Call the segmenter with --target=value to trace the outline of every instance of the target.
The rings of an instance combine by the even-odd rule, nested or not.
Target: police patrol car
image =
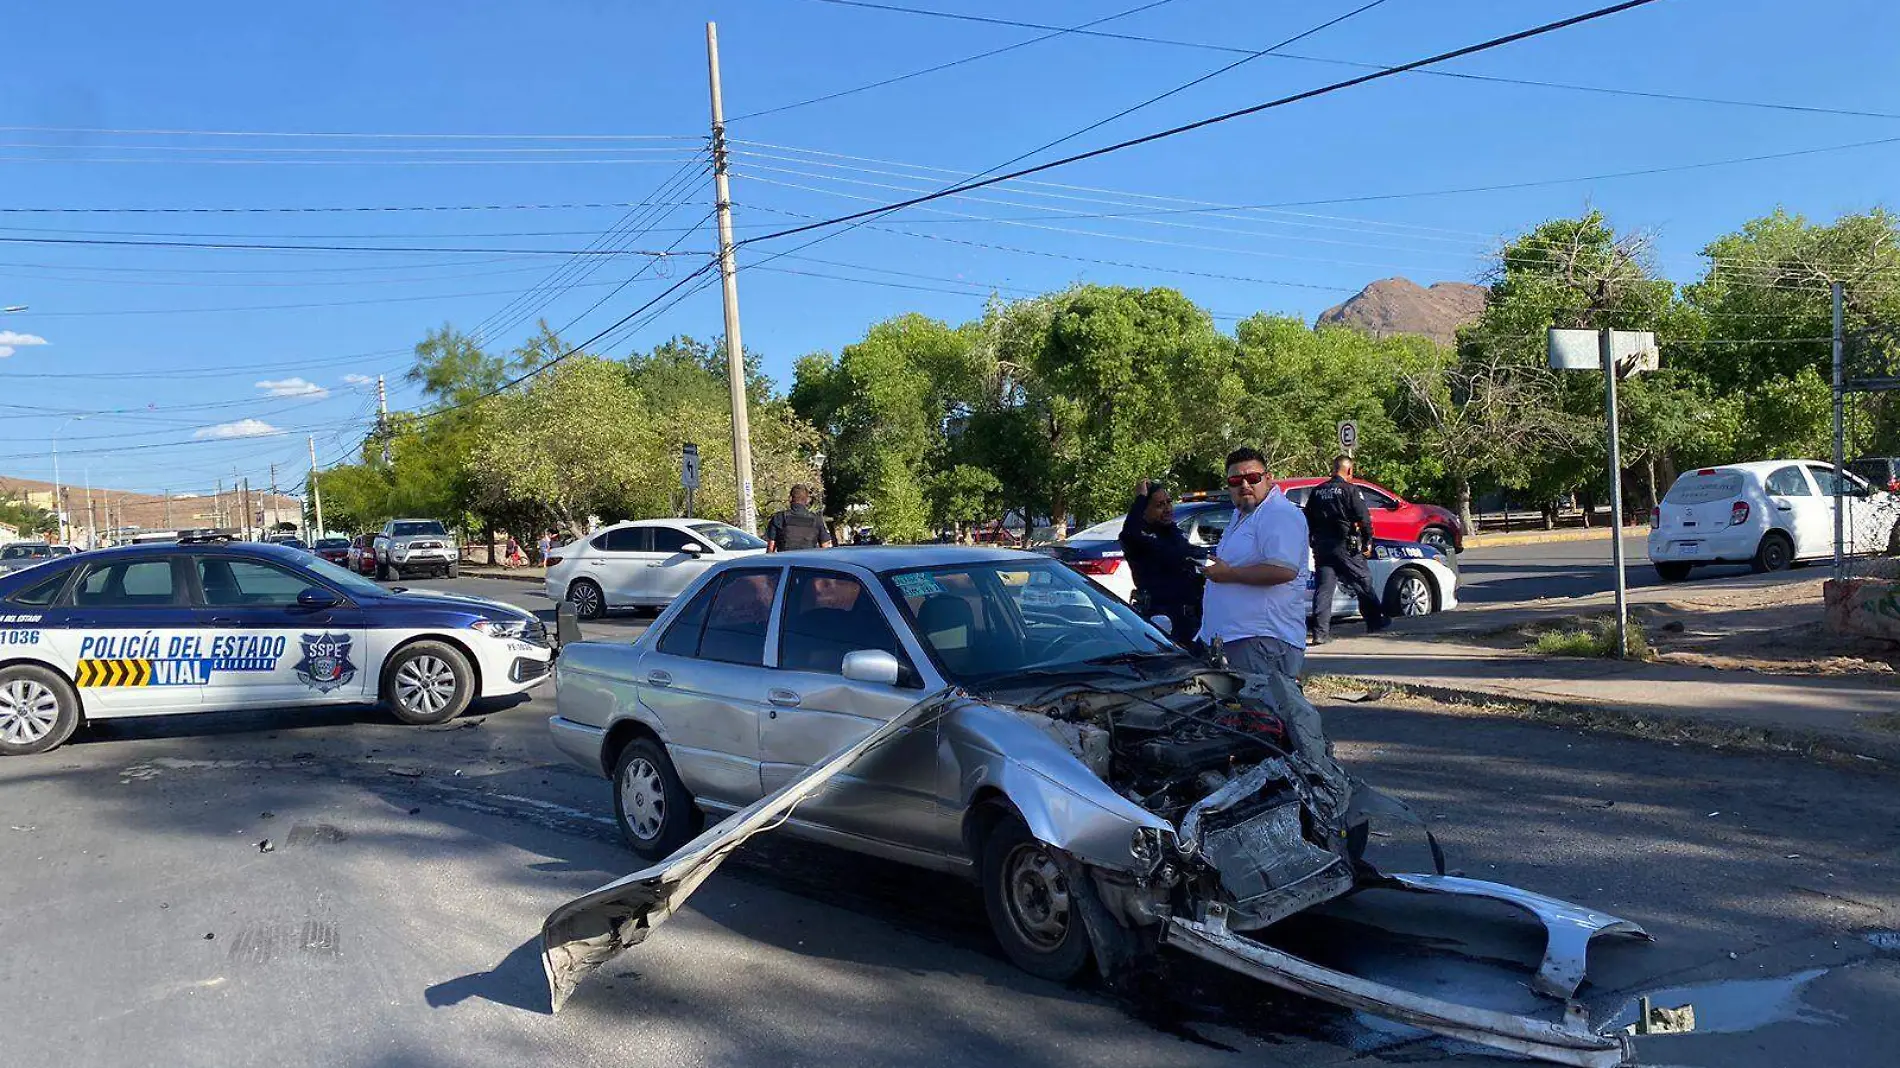
[[[521,608],[479,598],[388,589],[302,552],[270,544],[142,544],[87,553],[0,577],[0,755],[42,752],[63,743],[84,720],[264,707],[381,702],[405,723],[428,724],[452,720],[474,699],[520,693],[546,679],[553,653],[543,623]]]

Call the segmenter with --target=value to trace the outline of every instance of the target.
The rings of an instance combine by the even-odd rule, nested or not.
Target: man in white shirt
[[[1230,667],[1248,674],[1280,673],[1297,680],[1303,667],[1310,598],[1306,585],[1309,531],[1304,514],[1273,483],[1260,451],[1244,446],[1227,456],[1227,487],[1236,510],[1204,572],[1206,580],[1200,638],[1204,643],[1219,639]]]

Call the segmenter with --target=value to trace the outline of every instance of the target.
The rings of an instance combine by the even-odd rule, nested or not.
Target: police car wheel
[[[1435,597],[1430,580],[1423,572],[1415,568],[1408,567],[1397,570],[1388,582],[1385,597],[1387,614],[1393,616],[1419,616],[1431,614],[1435,609]]]
[[[403,647],[391,660],[385,670],[384,697],[394,715],[405,723],[424,725],[447,722],[465,710],[472,699],[473,681],[472,671],[466,657],[459,651],[445,643],[422,641]]]
[[[26,755],[47,751],[66,741],[77,728],[79,721],[79,703],[75,690],[54,671],[31,665],[17,665],[0,669],[0,755]]]
[[[597,620],[605,614],[604,595],[599,586],[590,580],[582,579],[571,584],[568,589],[566,599],[574,605],[576,616],[582,620]]]

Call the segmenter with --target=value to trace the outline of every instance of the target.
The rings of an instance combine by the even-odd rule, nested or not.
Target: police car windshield
[[[298,561],[300,565],[329,583],[352,595],[383,596],[389,592],[376,583],[335,564],[317,557],[311,557]]]
[[[432,521],[425,522],[399,522],[394,525],[393,536],[402,537],[431,535],[438,536],[446,536],[446,530],[440,522]]]
[[[730,551],[761,549],[765,547],[765,542],[741,529],[721,523],[702,523],[693,525],[689,528],[695,533],[711,542],[719,549]]]

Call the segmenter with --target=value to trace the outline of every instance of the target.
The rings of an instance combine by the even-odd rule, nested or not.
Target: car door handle
[[[658,687],[666,687],[671,685],[672,677],[669,672],[654,670],[647,675],[646,680],[649,684]]]
[[[237,627],[242,625],[242,621],[238,618],[232,617],[217,616],[211,618],[209,622],[214,626],[221,627]]]
[[[1792,511],[1792,505],[1787,502],[1777,502],[1776,504],[1777,510],[1785,512]]]
[[[768,691],[767,698],[770,703],[783,707],[796,707],[800,705],[802,700],[799,694],[785,689],[775,688]]]

